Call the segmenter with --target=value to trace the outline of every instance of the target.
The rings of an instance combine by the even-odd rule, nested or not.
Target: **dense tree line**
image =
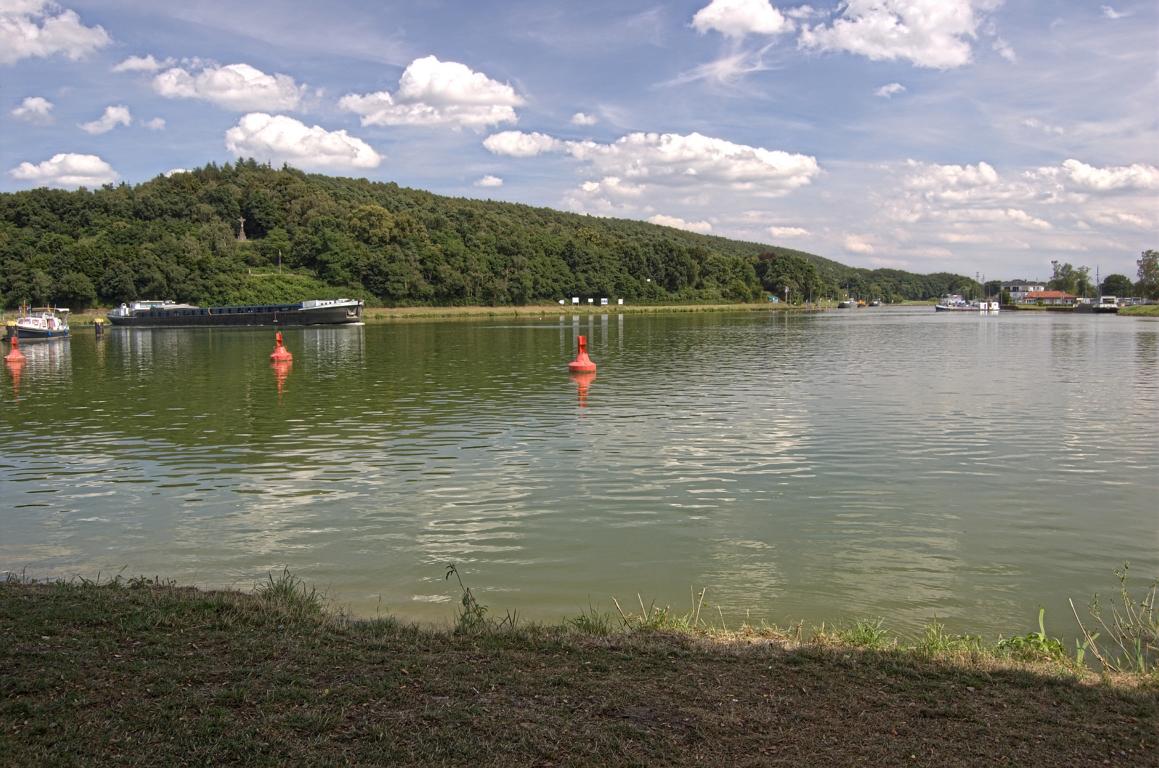
[[[959,275],[856,269],[805,252],[690,233],[636,221],[596,218],[515,204],[444,197],[387,183],[314,175],[244,160],[161,177],[135,186],[124,184],[93,190],[63,191],[46,189],[0,194],[0,295],[8,308],[25,301],[81,307],[145,298],[162,298],[206,304],[303,299],[312,296],[345,294],[388,305],[501,305],[553,301],[565,296],[620,297],[636,302],[760,300],[767,292],[794,301],[853,296],[890,300],[932,298],[948,292],[971,293],[980,289],[974,281]],[[245,241],[237,236],[243,219]]]

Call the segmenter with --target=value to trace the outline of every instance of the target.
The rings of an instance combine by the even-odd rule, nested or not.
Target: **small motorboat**
[[[69,336],[68,309],[52,307],[31,309],[23,308],[20,314],[15,321],[10,321],[7,325],[7,339],[17,337],[22,340],[34,340],[64,338]]]

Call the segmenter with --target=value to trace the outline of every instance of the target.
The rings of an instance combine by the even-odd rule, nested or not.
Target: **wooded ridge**
[[[967,277],[944,273],[921,275],[893,269],[866,270],[788,248],[703,235],[638,221],[595,217],[511,203],[445,197],[388,183],[313,174],[241,160],[158,177],[140,184],[65,191],[43,188],[0,195],[0,293],[7,308],[26,302],[83,308],[137,299],[169,299],[201,304],[262,303],[345,295],[384,305],[515,305],[552,301],[571,296],[624,298],[635,303],[761,301],[767,293],[797,301],[854,296],[887,300],[922,299],[968,290],[977,283]]]

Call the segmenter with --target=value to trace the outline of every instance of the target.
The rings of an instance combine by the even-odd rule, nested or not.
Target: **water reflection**
[[[780,621],[882,615],[903,630],[936,615],[952,627],[1010,630],[1045,602],[1050,615],[1067,611],[1065,600],[1105,589],[1112,568],[1127,559],[1141,572],[1157,571],[1155,530],[1159,342],[1148,324],[1059,317],[966,318],[885,312],[801,317],[776,314],[584,317],[566,314],[515,322],[433,323],[284,331],[294,368],[270,366],[268,330],[112,330],[101,342],[81,334],[20,374],[19,402],[0,400],[1,566],[55,576],[116,571],[158,573],[198,584],[250,584],[286,564],[359,612],[391,610],[418,617],[447,617],[443,563],[456,561],[488,603],[546,619],[636,593],[681,606],[702,586],[728,616]],[[600,378],[565,377],[580,334],[587,335]]]

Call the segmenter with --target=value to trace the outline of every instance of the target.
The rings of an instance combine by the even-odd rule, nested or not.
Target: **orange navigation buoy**
[[[270,356],[270,360],[275,363],[282,362],[288,362],[292,361],[292,355],[284,346],[282,333],[279,330],[276,334],[276,345],[274,350]]]
[[[595,373],[597,369],[596,365],[589,357],[587,353],[587,340],[585,336],[579,334],[578,339],[578,353],[576,359],[568,364],[569,371],[573,373]]]
[[[4,359],[6,362],[17,363],[21,363],[25,361],[25,356],[19,351],[19,337],[14,334],[11,338],[11,349]]]

